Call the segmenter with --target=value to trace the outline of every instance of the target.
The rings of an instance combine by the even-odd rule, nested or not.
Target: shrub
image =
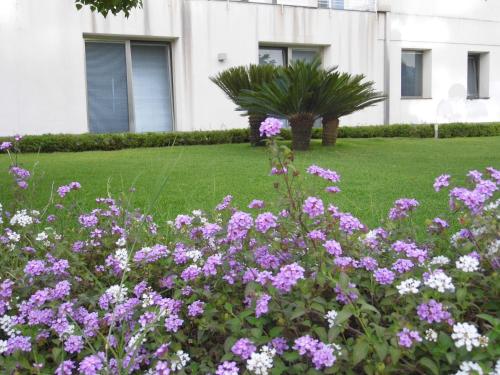
[[[420,203],[407,197],[396,201],[384,223],[370,230],[351,214],[300,189],[301,173],[294,168],[291,150],[270,139],[272,180],[284,198],[274,202],[252,201],[247,211],[233,205],[231,196],[226,196],[211,214],[199,211],[177,216],[171,223],[156,223],[148,213],[129,207],[127,196],[99,198],[93,211],[82,212],[78,203],[78,190],[86,188],[74,181],[58,188],[48,206],[39,211],[27,205],[25,198],[32,186],[30,173],[17,164],[17,142],[1,145],[11,156],[16,199],[0,209],[0,250],[7,255],[0,258],[0,367],[4,373],[109,374],[239,374],[384,374],[443,374],[471,368],[489,372],[500,355],[500,320],[498,316],[499,255],[500,171],[488,167],[486,175],[472,170],[468,175],[470,187],[454,187],[448,195],[438,191],[449,187],[451,176],[438,176],[433,188],[451,203],[447,221],[438,217],[426,223],[428,236],[417,241],[411,215]],[[336,172],[312,165],[306,171],[328,185],[327,192],[336,193],[340,177]],[[449,223],[461,225],[459,233],[448,233]]]
[[[155,147],[161,147],[181,145],[203,145],[237,143],[245,143],[249,141],[249,129],[232,129],[230,130],[160,133],[127,133],[105,134],[81,134],[77,135],[63,134],[52,134],[25,136],[17,147],[23,152],[72,152],[101,150],[106,151],[130,148]],[[339,127],[339,138],[403,137],[422,138],[434,138],[434,130],[433,125],[419,125],[397,124],[395,125],[358,126],[353,127],[343,126]],[[488,123],[472,124],[459,123],[439,125],[439,138],[487,136],[500,136],[500,123]],[[312,139],[322,139],[322,128],[312,128]],[[289,129],[285,129],[281,134],[284,139],[291,140],[291,134]],[[8,140],[8,138],[2,137],[0,142]]]

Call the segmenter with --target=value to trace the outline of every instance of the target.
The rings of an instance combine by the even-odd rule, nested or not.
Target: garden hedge
[[[102,150],[116,150],[128,148],[159,147],[181,145],[199,145],[237,143],[245,143],[249,141],[249,129],[233,129],[229,130],[156,133],[81,134],[77,135],[65,134],[53,134],[25,136],[20,143],[21,152],[72,152]],[[358,126],[340,126],[339,131],[339,138],[401,137],[424,138],[434,138],[434,126],[429,124],[423,125],[400,124],[392,125]],[[500,123],[451,123],[439,125],[439,138],[491,136],[500,136]],[[311,134],[313,138],[320,139],[322,130],[316,127]],[[286,129],[281,133],[285,139],[291,139],[290,131]],[[9,139],[0,137],[0,142]]]

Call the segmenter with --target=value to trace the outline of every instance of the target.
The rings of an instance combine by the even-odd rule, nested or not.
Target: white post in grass
[[[439,138],[439,124],[434,124],[434,138],[437,139]]]

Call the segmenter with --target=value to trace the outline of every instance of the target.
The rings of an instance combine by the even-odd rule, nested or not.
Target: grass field
[[[276,194],[272,186],[275,177],[269,177],[268,151],[264,148],[252,148],[245,144],[139,149],[106,152],[59,153],[49,154],[23,154],[20,159],[24,167],[36,169],[37,194],[33,197],[36,207],[46,203],[52,189],[72,181],[78,181],[84,186],[80,194],[84,201],[84,208],[92,207],[94,197],[127,190],[135,185],[134,204],[142,208],[152,205],[154,214],[164,219],[171,218],[177,214],[199,208],[209,209],[216,205],[226,193],[234,195],[237,203],[245,206],[254,198],[267,200]],[[319,143],[313,142],[312,151],[296,154],[296,165],[303,169],[313,163],[336,170],[343,176],[340,185],[343,193],[327,197],[344,210],[349,211],[361,218],[366,224],[375,225],[381,217],[385,217],[394,200],[400,197],[412,197],[422,202],[416,217],[418,221],[445,213],[447,206],[446,192],[435,193],[432,188],[433,179],[438,175],[445,172],[453,175],[458,182],[463,182],[465,173],[471,169],[482,169],[488,166],[500,167],[500,137],[479,138],[429,139],[341,139],[335,149],[322,148]],[[10,199],[9,192],[10,180],[4,173],[0,181],[0,203]],[[315,177],[307,176],[304,183],[309,188],[322,191],[326,184]],[[8,168],[7,155],[0,155],[0,169],[4,171]]]

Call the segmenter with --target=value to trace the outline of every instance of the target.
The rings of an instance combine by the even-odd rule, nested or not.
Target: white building
[[[86,9],[77,12],[73,0],[0,0],[0,135],[20,134],[105,132],[109,131],[202,130],[246,127],[246,121],[217,87],[208,78],[227,67],[272,60],[281,63],[319,53],[325,66],[338,65],[341,71],[364,74],[389,96],[388,102],[341,119],[343,124],[479,122],[500,120],[500,0],[391,0],[312,0],[269,0],[239,1],[213,0],[144,0],[144,8],[134,10],[129,18],[109,15],[107,19]]]

